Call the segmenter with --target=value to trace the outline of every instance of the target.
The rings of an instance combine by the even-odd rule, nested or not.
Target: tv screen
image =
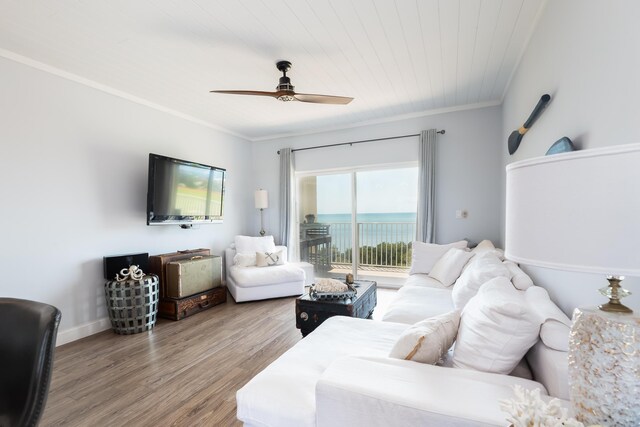
[[[209,223],[220,223],[223,219],[223,206],[225,169],[163,156],[150,153],[149,158],[148,191],[147,196],[147,225],[178,224]]]

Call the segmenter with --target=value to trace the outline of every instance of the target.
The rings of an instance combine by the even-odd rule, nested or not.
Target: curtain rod
[[[364,143],[380,141],[392,139],[398,139],[411,137],[420,136],[419,132],[418,134],[411,134],[389,137],[380,138],[363,140],[348,142],[331,144],[316,146],[294,149],[290,150],[293,152],[310,150],[337,146],[350,145]],[[435,133],[441,134],[445,134],[445,130],[440,130]],[[280,150],[278,150],[276,154],[280,154]]]

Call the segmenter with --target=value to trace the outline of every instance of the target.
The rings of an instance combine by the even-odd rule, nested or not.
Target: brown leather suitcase
[[[149,258],[149,273],[155,274],[159,277],[160,285],[160,298],[166,298],[168,295],[167,290],[166,267],[167,263],[191,258],[195,256],[210,256],[210,250],[202,248],[201,249],[187,250],[151,256]]]
[[[222,285],[221,274],[221,257],[217,256],[195,256],[189,259],[174,261],[167,263],[166,267],[167,287],[167,297],[177,299],[186,297],[209,290]]]
[[[159,316],[173,320],[180,320],[191,315],[195,314],[212,307],[226,302],[227,294],[226,287],[222,286],[195,295],[180,299],[164,298],[160,300],[158,311]]]

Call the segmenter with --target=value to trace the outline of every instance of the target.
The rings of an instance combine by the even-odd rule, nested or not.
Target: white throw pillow
[[[451,286],[458,278],[463,268],[466,264],[475,254],[461,249],[451,248],[439,259],[430,271],[429,276],[437,280],[446,287]]]
[[[529,291],[519,291],[514,288],[508,277],[496,277],[482,286],[476,296],[470,300],[462,313],[453,359],[453,367],[504,374],[509,374],[532,346],[537,342],[541,323],[539,316],[532,309],[532,299]]]
[[[474,297],[483,284],[496,277],[501,277],[510,278],[510,273],[506,266],[503,265],[499,258],[489,252],[482,255],[476,255],[469,266],[460,276],[455,283],[452,293],[452,298],[455,308],[459,310],[463,309],[469,300]]]
[[[477,255],[483,255],[487,253],[491,253],[497,256],[500,260],[504,260],[504,252],[502,249],[496,248],[490,240],[483,240],[475,247],[471,250]]]
[[[456,311],[452,311],[435,317],[418,322],[405,330],[396,342],[390,353],[390,357],[406,360],[410,360],[422,363],[436,364],[449,349],[455,340],[460,320],[460,314]]]
[[[265,267],[279,265],[283,265],[284,261],[282,255],[282,250],[278,251],[272,252],[255,252],[256,262],[257,267]]]
[[[250,253],[255,255],[256,252],[275,252],[276,249],[273,236],[264,236],[260,237],[244,236],[239,235],[235,237],[236,253]]]
[[[508,269],[511,275],[511,279],[512,283],[517,289],[521,290],[525,290],[534,285],[532,279],[518,266],[514,263],[510,261],[504,261],[503,263]]]
[[[248,254],[240,253],[236,253],[236,254],[233,259],[235,266],[244,267],[256,266],[256,257],[255,253],[246,253]]]
[[[418,274],[416,273],[428,274],[439,259],[451,248],[465,249],[468,242],[465,240],[460,241],[444,245],[434,244],[415,241],[412,244],[412,262],[409,274]]]
[[[471,250],[478,255],[480,255],[485,253],[490,252],[496,249],[493,243],[489,240],[483,240],[476,246]]]

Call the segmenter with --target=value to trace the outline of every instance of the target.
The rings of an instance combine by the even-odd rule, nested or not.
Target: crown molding
[[[75,74],[41,62],[5,49],[0,48],[0,57],[16,62],[77,83],[121,98],[156,110],[223,133],[249,141],[253,141],[248,136],[235,132],[220,126],[150,101],[148,100],[80,76]]]

